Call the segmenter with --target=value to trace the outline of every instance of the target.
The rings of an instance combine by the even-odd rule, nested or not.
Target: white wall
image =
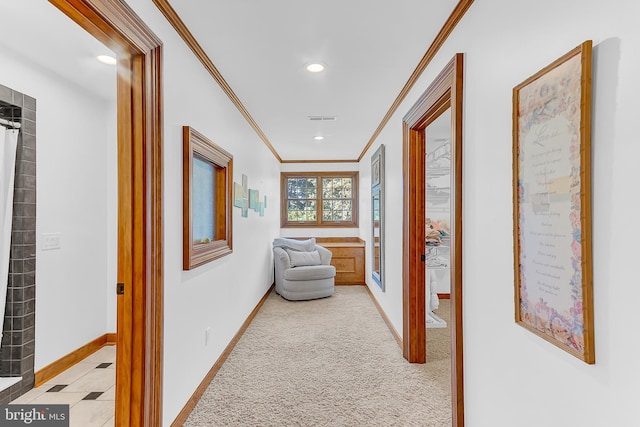
[[[387,144],[387,293],[381,294],[375,285],[369,285],[400,333],[402,329],[401,311],[402,143],[401,118],[456,52],[465,52],[463,241],[465,393],[466,426],[630,426],[640,420],[637,355],[640,351],[640,340],[633,331],[640,289],[636,284],[637,244],[630,228],[640,213],[637,186],[640,176],[637,166],[640,150],[635,124],[640,113],[638,70],[640,35],[637,19],[640,14],[640,3],[629,1],[566,0],[562,2],[543,0],[534,4],[502,0],[475,2],[371,149],[375,150],[380,143]],[[512,202],[512,88],[588,38],[594,42],[592,150],[593,164],[593,262],[596,364],[588,365],[514,324]],[[361,163],[361,182],[368,172],[370,151]],[[361,227],[368,231],[368,221],[362,220]]]
[[[137,0],[128,2],[163,42],[164,160],[164,330],[163,417],[165,426],[172,422],[261,298],[273,283],[271,242],[279,233],[279,163],[153,4],[145,0]],[[249,187],[257,190],[268,199],[264,217],[250,210],[247,218],[241,218],[240,208],[233,208],[233,253],[190,271],[182,271],[182,138],[181,129],[183,125],[190,125],[234,156],[233,173],[235,182],[241,182],[242,173],[247,175]],[[205,328],[210,328],[211,340],[205,347]]]
[[[281,228],[281,237],[359,237],[360,232],[360,228],[306,228],[289,227],[285,228]],[[359,167],[358,163],[283,163],[280,167],[280,172],[324,172],[347,171],[358,171]],[[359,183],[362,183],[363,178],[359,176]],[[362,195],[360,192],[358,197],[362,200]],[[276,209],[280,209],[279,201]],[[361,191],[362,186],[360,184],[359,191]],[[368,193],[367,194],[371,193],[369,188]]]
[[[37,127],[36,152],[37,193],[35,370],[38,370],[107,332],[115,332],[115,325],[108,324],[108,305],[108,295],[114,292],[114,284],[108,280],[115,276],[116,260],[109,260],[106,255],[115,251],[115,219],[108,216],[118,213],[107,204],[107,173],[109,150],[115,150],[115,117],[112,104],[86,91],[4,47],[0,47],[0,83],[35,98],[37,103],[36,122]],[[42,233],[61,233],[61,249],[42,251]]]

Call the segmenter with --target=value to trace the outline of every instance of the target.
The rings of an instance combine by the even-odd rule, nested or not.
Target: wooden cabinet
[[[333,254],[331,264],[335,266],[336,270],[335,285],[365,285],[365,243],[362,239],[355,237],[326,237],[324,238],[316,238],[316,242],[320,245],[332,251]]]

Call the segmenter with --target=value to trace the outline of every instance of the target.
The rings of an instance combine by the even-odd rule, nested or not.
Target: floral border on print
[[[534,81],[528,86],[526,99],[520,103],[519,120],[520,140],[524,140],[524,136],[533,125],[543,123],[553,117],[564,117],[569,123],[569,132],[571,136],[570,149],[570,162],[571,166],[570,179],[570,220],[572,229],[571,258],[573,273],[569,284],[573,305],[560,313],[543,298],[535,302],[528,297],[525,269],[526,254],[521,250],[520,257],[520,309],[522,321],[542,333],[551,337],[565,345],[582,353],[584,349],[584,326],[583,322],[581,212],[580,141],[581,63],[579,54],[540,78]],[[519,213],[518,235],[522,248],[525,237],[521,227],[525,220],[522,208],[526,191],[522,181],[518,180]],[[521,168],[524,151],[521,144],[519,148],[520,169]]]

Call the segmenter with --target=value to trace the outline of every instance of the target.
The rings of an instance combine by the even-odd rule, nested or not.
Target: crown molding
[[[260,127],[240,100],[209,57],[177,13],[170,4],[168,0],[153,0],[153,2],[200,61],[205,68],[222,89],[236,107],[279,162],[282,162],[282,159]]]
[[[332,160],[324,159],[322,160],[281,160],[281,163],[285,164],[298,163],[352,163],[358,163],[358,160],[354,159],[350,160],[346,159],[340,160]]]
[[[357,160],[361,161],[365,154],[375,141],[386,125],[415,84],[423,72],[432,60],[474,1],[475,0],[460,0],[417,66],[382,120],[365,146]]]

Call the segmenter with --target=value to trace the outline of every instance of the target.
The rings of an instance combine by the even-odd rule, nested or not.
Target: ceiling
[[[458,2],[454,0],[427,1],[421,0],[374,1],[368,0],[325,0],[321,2],[302,0],[171,0],[171,5],[190,30],[279,155],[284,160],[354,160],[358,158]],[[22,0],[0,3],[0,45],[63,76],[72,76],[72,81],[106,100],[115,97],[115,69],[96,62],[95,56],[109,51],[44,0]],[[326,64],[326,71],[314,74],[306,71],[304,66],[312,61]],[[336,116],[336,121],[311,121],[308,116]],[[326,138],[319,142],[312,138],[318,134]]]
[[[97,61],[95,56],[104,54],[113,55],[111,51],[57,9],[46,0],[21,0],[19,1],[0,1],[0,47],[24,61],[62,78],[75,85],[107,101],[114,101],[116,93],[116,66],[108,66]]]

